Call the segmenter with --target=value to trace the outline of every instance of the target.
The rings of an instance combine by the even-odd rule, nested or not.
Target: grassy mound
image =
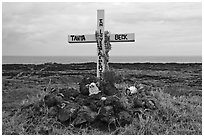
[[[99,129],[90,127],[90,126],[85,127],[77,128],[71,125],[67,125],[62,123],[57,120],[57,117],[55,117],[48,112],[49,111],[45,105],[43,101],[44,96],[48,93],[44,92],[41,92],[35,96],[26,100],[23,100],[21,104],[19,109],[17,109],[13,115],[3,112],[3,134],[54,134],[52,135],[59,134],[125,134],[147,135],[158,134],[194,134],[202,134],[202,104],[201,97],[197,96],[188,97],[186,96],[174,97],[168,94],[163,92],[160,88],[154,88],[152,87],[148,89],[157,101],[157,105],[158,109],[156,111],[146,110],[139,114],[138,117],[134,117],[132,123],[123,127],[118,125],[115,130],[107,131],[103,131]],[[121,89],[124,87],[120,87]]]

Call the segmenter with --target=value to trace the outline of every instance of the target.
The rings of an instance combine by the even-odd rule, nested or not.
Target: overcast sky
[[[112,56],[128,56],[126,55],[135,56],[202,56],[202,3],[196,3],[132,3],[73,3],[69,2],[67,3],[3,3],[2,12],[2,55],[19,55],[24,56],[28,55],[35,56],[73,56],[71,55],[82,56],[86,55],[95,56],[96,54],[96,44],[69,44],[67,41],[67,34],[94,34],[96,29],[97,9],[105,9],[105,29],[113,33],[135,33],[136,43],[112,43],[112,49],[109,54]]]

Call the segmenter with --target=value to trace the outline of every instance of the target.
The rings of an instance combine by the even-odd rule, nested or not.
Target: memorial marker
[[[97,53],[98,57],[97,62],[97,77],[101,79],[100,80],[102,79],[102,73],[107,69],[108,63],[106,59],[107,57],[105,46],[108,42],[135,42],[135,37],[134,33],[115,34],[110,34],[109,37],[105,35],[104,26],[104,10],[97,10],[97,29],[96,34],[84,35],[68,35],[68,42],[71,43],[97,43]],[[106,40],[107,38],[108,40],[108,41]]]
[[[95,34],[90,34],[88,35],[68,35],[68,42],[71,43],[96,43],[96,38]],[[135,40],[135,38],[134,33],[126,33],[124,34],[110,34],[110,42],[134,42]],[[81,39],[82,36],[85,39]]]

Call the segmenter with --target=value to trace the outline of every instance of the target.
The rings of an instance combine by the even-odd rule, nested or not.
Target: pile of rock
[[[105,123],[109,126],[110,125],[118,126],[123,126],[132,122],[133,118],[137,117],[141,114],[146,110],[157,110],[156,100],[153,96],[144,85],[140,84],[134,86],[129,88],[125,91],[119,91],[111,82],[107,81],[103,81],[99,84],[97,78],[88,76],[83,78],[79,85],[80,89],[79,91],[73,88],[63,88],[56,90],[54,89],[46,95],[45,94],[44,101],[45,104],[48,108],[48,114],[53,117],[57,117],[59,121],[63,123],[67,123],[77,127],[78,126],[100,122]]]

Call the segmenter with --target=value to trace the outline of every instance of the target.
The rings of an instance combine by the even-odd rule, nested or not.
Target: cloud
[[[201,3],[129,3],[125,2],[121,3],[92,3],[88,2],[84,3],[73,2],[65,3],[53,3],[3,3],[2,12],[2,43],[3,55],[62,55],[96,55],[96,44],[74,44],[71,46],[67,42],[67,34],[93,34],[96,29],[96,9],[105,9],[105,30],[108,30],[112,33],[128,33],[135,32],[137,43],[113,43],[113,50],[111,50],[111,55],[201,55],[202,41],[202,7]],[[84,51],[81,53],[77,52],[79,51]]]

